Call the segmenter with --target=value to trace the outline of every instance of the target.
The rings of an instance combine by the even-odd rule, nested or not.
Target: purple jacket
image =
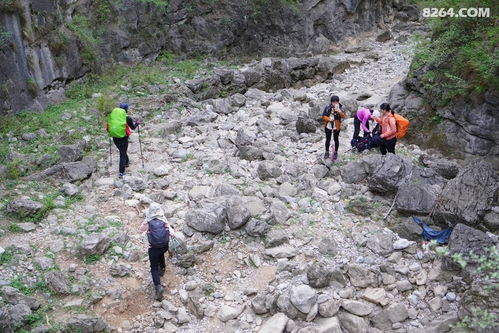
[[[361,125],[364,132],[369,132],[369,130],[366,126],[367,121],[370,119],[371,115],[371,113],[369,109],[363,108],[359,110],[358,110],[356,114],[357,120],[358,118],[361,122]]]

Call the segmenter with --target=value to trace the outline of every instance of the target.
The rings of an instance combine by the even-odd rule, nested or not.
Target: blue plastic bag
[[[431,228],[423,221],[417,217],[413,216],[412,217],[413,221],[419,225],[422,229],[423,230],[422,235],[424,239],[428,241],[435,240],[436,240],[439,245],[445,244],[447,243],[449,238],[452,231],[450,227],[440,231],[435,230]]]

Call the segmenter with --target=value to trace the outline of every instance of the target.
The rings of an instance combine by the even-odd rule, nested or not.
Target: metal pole
[[[139,145],[141,157],[142,163],[142,168],[144,168],[144,162],[142,150],[141,140],[140,129],[140,125],[137,126],[139,138]]]

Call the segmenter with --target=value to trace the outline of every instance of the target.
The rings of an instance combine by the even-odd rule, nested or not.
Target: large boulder
[[[111,237],[104,233],[99,234],[91,234],[82,240],[81,244],[78,249],[78,253],[82,256],[93,255],[101,255],[105,253],[110,246],[112,241]]]
[[[274,333],[283,332],[285,328],[288,321],[288,317],[285,314],[281,313],[277,313],[268,319],[262,326],[258,332],[259,333]]]
[[[18,216],[22,218],[30,216],[38,212],[43,206],[41,203],[27,199],[17,199],[10,201],[7,205],[6,210],[7,212]]]
[[[185,218],[187,225],[194,229],[198,231],[205,232],[209,232],[215,234],[221,233],[224,229],[227,222],[227,209],[223,206],[215,204],[209,207],[196,209],[191,210],[187,213]]]
[[[372,192],[381,193],[395,193],[404,178],[411,173],[413,164],[397,155],[391,154],[387,154],[381,159],[381,163],[375,167],[371,175],[368,179],[368,187]]]
[[[453,226],[460,223],[475,227],[481,226],[485,214],[491,210],[493,204],[497,197],[497,183],[494,171],[491,164],[482,160],[476,160],[464,168],[455,178],[449,181],[437,199],[436,203],[433,208],[431,216],[435,222]]]
[[[30,309],[35,310],[39,308],[41,304],[36,298],[24,295],[17,289],[10,286],[3,286],[0,290],[0,294],[5,302],[12,305],[23,304],[27,305]]]
[[[432,168],[439,174],[443,177],[447,179],[452,179],[456,177],[459,171],[459,165],[454,161],[449,160],[444,158],[436,157],[437,156],[422,154],[419,159],[422,164],[426,167]]]
[[[468,264],[466,268],[469,273],[476,268],[477,261],[469,256],[471,252],[475,255],[482,256],[486,255],[489,248],[494,246],[494,242],[486,233],[463,224],[457,224],[454,228],[449,239],[449,257],[444,261],[446,268],[456,269],[458,267],[451,257],[457,254],[462,256]]]
[[[108,328],[106,324],[100,317],[84,315],[85,314],[80,314],[67,320],[67,325],[69,329],[73,332],[89,333],[105,331]]]
[[[83,157],[83,151],[86,145],[86,141],[81,142],[77,144],[67,145],[60,146],[58,149],[58,153],[60,157],[60,161],[63,162],[73,162],[80,161]]]
[[[299,117],[297,121],[296,122],[296,129],[298,133],[315,133],[317,126],[317,122],[314,121],[314,120],[302,117]]]
[[[299,285],[297,286],[293,286],[290,291],[290,300],[293,305],[301,312],[305,314],[308,314],[317,301],[317,294],[315,290],[309,286],[305,285]]]
[[[279,177],[282,173],[281,169],[276,165],[272,162],[264,161],[259,164],[257,170],[258,176],[261,180],[265,180]]]
[[[88,157],[84,157],[81,161],[62,163],[49,168],[39,173],[27,177],[27,180],[41,180],[46,178],[51,177],[56,180],[62,182],[74,182],[87,179],[96,171],[97,164],[94,158]]]

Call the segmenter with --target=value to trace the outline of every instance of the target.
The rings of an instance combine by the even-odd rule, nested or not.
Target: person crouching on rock
[[[328,158],[330,156],[329,151],[331,137],[333,134],[335,149],[333,158],[335,161],[338,155],[339,143],[339,135],[341,128],[341,119],[345,118],[344,112],[342,111],[343,107],[339,102],[339,97],[335,95],[330,98],[330,104],[326,106],[323,112],[322,116],[325,128],[325,133],[326,137],[324,158]]]
[[[155,291],[155,300],[162,301],[164,289],[160,282],[160,277],[164,275],[166,268],[165,257],[164,255],[168,249],[170,235],[173,236],[174,234],[173,228],[166,222],[166,218],[160,205],[156,203],[152,203],[149,208],[145,212],[146,218],[140,227],[140,231],[147,232],[147,236],[149,245],[148,254],[150,263],[151,273]]]
[[[380,144],[380,151],[382,155],[386,155],[387,152],[395,154],[395,147],[397,140],[396,136],[397,130],[396,119],[395,121],[394,113],[388,103],[384,103],[380,105],[381,117],[372,116],[373,118],[381,127],[381,132],[379,146]]]
[[[369,120],[374,120],[373,115],[379,118],[381,115],[379,111],[373,111],[372,109],[362,108],[357,111],[356,115],[354,118],[354,129],[353,140],[360,140],[359,134],[361,126],[364,133],[364,138],[368,137],[371,133],[369,129]]]

